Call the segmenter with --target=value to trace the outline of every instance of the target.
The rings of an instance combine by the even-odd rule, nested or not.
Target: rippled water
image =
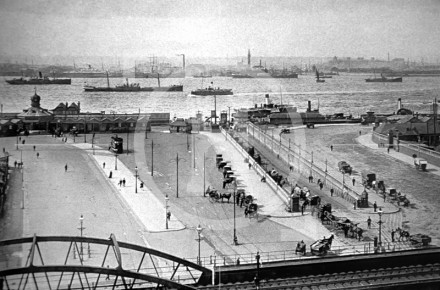
[[[86,80],[90,85],[107,86],[107,79],[72,79],[72,85],[49,85],[36,87],[38,94],[42,97],[41,104],[43,108],[53,109],[61,102],[81,102],[81,108],[83,112],[117,111],[124,113],[145,112],[170,112],[171,116],[186,117],[195,116],[196,112],[200,111],[206,116],[214,107],[214,96],[196,96],[190,95],[190,91],[202,87],[206,87],[212,82],[215,87],[232,88],[235,95],[229,96],[220,96],[216,98],[217,110],[228,110],[228,106],[232,108],[252,107],[256,103],[260,104],[264,102],[264,94],[269,93],[274,101],[296,105],[301,112],[307,108],[307,100],[311,100],[314,108],[319,105],[320,111],[325,114],[331,114],[337,112],[350,113],[356,116],[370,110],[380,113],[391,113],[396,110],[397,99],[402,98],[404,106],[415,111],[428,112],[430,104],[434,98],[440,96],[440,77],[412,77],[404,78],[403,83],[366,83],[364,79],[372,76],[357,74],[346,74],[327,79],[325,83],[316,83],[312,75],[301,76],[297,79],[237,79],[217,77],[206,79],[195,78],[173,79],[161,79],[161,86],[180,84],[184,85],[184,92],[167,93],[163,92],[134,92],[130,93],[110,92],[85,92],[82,88]],[[30,98],[34,92],[34,86],[12,86],[3,81],[0,84],[0,101],[3,105],[3,112],[19,112],[30,105]],[[143,86],[157,86],[157,80],[151,79],[129,79],[129,83],[136,82]],[[113,78],[109,80],[111,86],[122,84],[126,80]]]

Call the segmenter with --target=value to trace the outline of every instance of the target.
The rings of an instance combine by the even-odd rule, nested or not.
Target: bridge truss
[[[11,253],[19,251],[22,253],[22,258],[18,265],[4,267],[0,267],[0,283],[4,284],[2,289],[137,289],[151,287],[161,287],[177,289],[195,289],[192,285],[197,284],[200,279],[211,275],[210,270],[192,262],[146,247],[118,241],[113,233],[108,239],[66,236],[37,236],[0,241],[0,254]]]

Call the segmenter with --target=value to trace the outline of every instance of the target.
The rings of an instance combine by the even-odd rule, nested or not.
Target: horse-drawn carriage
[[[431,237],[423,234],[414,234],[416,235],[411,235],[409,238],[410,242],[414,245],[419,245],[428,246],[431,241]]]
[[[414,160],[414,164],[416,168],[416,169],[424,171],[428,170],[427,169],[428,162],[425,159],[421,158],[415,158]]]
[[[249,218],[253,217],[257,217],[258,219],[258,205],[256,203],[250,202],[245,208],[244,212],[245,216],[245,217],[249,217]]]
[[[397,202],[398,205],[402,204],[402,205],[406,207],[409,206],[410,202],[406,195],[403,195],[394,188],[390,188],[389,191],[389,196],[391,200]]]
[[[345,161],[342,161],[338,162],[338,167],[339,171],[345,174],[346,173],[351,175],[352,173],[352,167]]]
[[[216,202],[221,200],[222,203],[223,201],[223,199],[227,199],[227,200],[229,204],[229,199],[231,198],[232,194],[228,192],[222,193],[221,193],[216,189],[208,186],[206,193],[208,195],[210,202]]]
[[[325,237],[322,239],[318,240],[312,244],[311,244],[310,248],[313,255],[317,255],[322,256],[327,254],[327,252],[331,249],[331,245],[334,238],[334,235],[331,235],[330,238],[326,239]]]
[[[374,187],[376,180],[376,174],[372,173],[368,173],[362,172],[362,183],[365,187],[369,188]]]

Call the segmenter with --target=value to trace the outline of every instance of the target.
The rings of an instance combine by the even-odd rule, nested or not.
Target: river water
[[[86,81],[89,85],[107,86],[107,79],[72,79],[72,85],[54,85],[36,86],[26,85],[20,86],[7,84],[4,80],[0,82],[0,102],[3,106],[3,112],[19,112],[30,106],[30,98],[36,89],[41,98],[41,106],[49,110],[54,108],[61,102],[81,102],[81,112],[104,112],[135,113],[139,111],[144,113],[157,112],[169,112],[173,116],[186,118],[194,115],[200,110],[204,116],[209,115],[210,110],[214,110],[215,102],[214,96],[195,96],[190,94],[191,90],[209,86],[211,82],[214,87],[227,88],[233,88],[234,96],[216,96],[216,105],[218,111],[231,109],[231,114],[234,108],[245,108],[264,103],[264,95],[268,92],[274,102],[295,105],[299,111],[304,111],[307,107],[307,100],[312,101],[313,109],[318,107],[323,114],[343,113],[357,116],[368,111],[373,111],[377,113],[391,113],[397,110],[397,98],[402,98],[403,106],[417,112],[429,112],[433,99],[440,96],[440,77],[410,77],[404,78],[402,83],[366,83],[364,79],[373,76],[362,74],[344,74],[325,80],[325,83],[316,83],[313,75],[300,75],[298,79],[274,79],[270,78],[250,79],[236,79],[221,77],[206,78],[160,79],[161,86],[180,84],[184,85],[184,92],[133,92],[129,93],[111,92],[84,92],[83,86]],[[138,83],[142,86],[157,86],[157,79],[138,79],[130,78],[129,83]],[[124,83],[125,79],[110,78],[110,85],[115,86]]]

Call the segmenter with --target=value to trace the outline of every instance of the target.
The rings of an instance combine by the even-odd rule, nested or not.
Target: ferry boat
[[[49,78],[45,76],[43,77],[42,73],[40,71],[39,73],[39,77],[23,78],[24,77],[19,78],[15,78],[11,80],[6,80],[6,82],[12,85],[49,85],[53,84],[62,85],[70,85],[71,83],[71,79],[63,78]]]
[[[213,95],[233,95],[232,89],[226,89],[207,87],[209,88],[202,89],[198,89],[194,91],[191,91],[191,94],[194,95],[206,96]]]

